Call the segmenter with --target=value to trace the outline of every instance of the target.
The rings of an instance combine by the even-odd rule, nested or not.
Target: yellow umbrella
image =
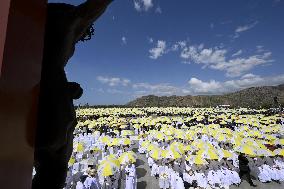
[[[100,132],[98,131],[94,131],[93,134],[95,136],[100,134]]]
[[[254,156],[256,155],[256,149],[252,146],[247,145],[243,145],[235,149],[235,151],[249,155]]]
[[[99,147],[94,147],[92,150],[95,152],[101,152],[101,149],[97,148]]]
[[[116,160],[117,159],[115,155],[113,154],[111,154],[107,156],[103,159],[112,159]]]
[[[191,145],[187,145],[183,147],[185,148],[182,150],[187,151],[188,151],[192,150]]]
[[[284,139],[279,139],[277,142],[279,143],[277,144],[284,145]]]
[[[133,127],[134,128],[138,129],[139,127],[140,129],[140,125],[138,124],[134,124]]]
[[[122,136],[134,135],[134,132],[131,130],[123,130],[121,133]]]
[[[84,151],[84,147],[82,143],[78,143],[77,148],[77,152],[83,152]]]
[[[165,137],[165,135],[161,132],[157,132],[153,137],[159,140],[163,140]]]
[[[145,148],[146,148],[151,144],[150,141],[146,140],[148,141],[143,141],[141,144],[142,147]]]
[[[120,163],[122,164],[126,164],[126,165],[130,163],[135,163],[137,158],[137,155],[132,151],[127,151],[129,152],[124,152],[119,158]]]
[[[165,136],[165,140],[168,141],[169,141],[173,139],[175,139],[171,136]]]
[[[163,150],[162,153],[162,157],[167,158],[173,159],[177,159],[182,157],[181,154],[174,150],[170,149],[168,150]]]
[[[185,139],[185,134],[183,130],[176,129],[175,134],[175,138],[181,139]]]
[[[242,143],[242,139],[243,139],[240,134],[237,134],[233,136],[233,138],[232,143],[236,145],[236,146],[240,146]]]
[[[268,140],[276,140],[277,138],[275,136],[269,135],[264,135],[264,138]]]
[[[162,159],[163,155],[162,157],[163,150],[159,148],[156,148],[152,150],[149,152],[149,154],[153,159],[159,160],[157,159]]]
[[[119,146],[120,144],[121,139],[119,138],[115,138],[113,139],[112,140],[112,141],[107,144],[110,146]]]
[[[209,163],[199,155],[195,155],[194,157],[193,155],[193,163],[197,165],[204,165]]]
[[[169,129],[165,129],[161,131],[166,135],[173,135],[174,134],[173,130]]]
[[[147,149],[148,151],[152,151],[153,149],[157,149],[159,147],[153,144],[149,144],[151,145],[148,145]]]
[[[180,128],[183,129],[188,129],[189,127],[185,125],[184,125]]]
[[[229,139],[230,138],[226,135],[224,134],[220,134],[214,138],[218,139],[216,140],[220,142],[223,141],[228,141]]]
[[[200,149],[201,149],[205,148],[206,144],[205,142],[200,139],[196,139],[198,140],[193,141],[191,145],[196,147]]]
[[[258,149],[257,150],[257,155],[262,156],[267,156],[265,157],[271,156],[275,156],[276,154],[268,149],[264,149],[260,148]]]
[[[252,131],[249,133],[249,137],[250,136],[261,138],[262,136],[262,134],[258,131]]]
[[[233,157],[233,153],[232,153],[227,150],[222,149],[223,157],[226,158],[232,158]]]
[[[73,157],[71,157],[68,163],[68,167],[72,166],[75,162],[75,158]]]
[[[100,141],[106,144],[109,144],[111,142],[111,138],[108,136],[104,136],[100,138]]]
[[[216,150],[212,148],[208,148],[207,150],[203,149],[198,151],[197,154],[197,155],[204,156],[207,158],[205,159],[209,159],[214,160],[212,159],[216,160],[219,159],[218,153],[217,150]]]
[[[129,126],[127,125],[121,125],[120,128],[124,129],[125,128]]]
[[[277,149],[273,152],[276,152],[274,153],[280,156],[284,156],[284,149]]]
[[[100,164],[98,168],[98,174],[107,177],[105,176],[109,176],[114,175],[115,172],[119,171],[120,165],[120,164],[119,160],[111,158],[109,158],[104,160],[100,163]]]
[[[129,138],[126,138],[122,139],[122,144],[125,145],[130,145],[131,144],[131,140]]]
[[[182,143],[178,142],[174,142],[170,145],[170,149],[174,151],[176,151],[181,154],[184,154],[184,145]]]

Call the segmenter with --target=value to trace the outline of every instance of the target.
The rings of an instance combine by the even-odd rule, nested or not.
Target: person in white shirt
[[[170,172],[169,171],[170,183],[170,188],[172,189],[176,189],[177,188],[176,184],[177,186],[176,179],[177,181],[177,176],[178,176],[176,172],[172,170],[173,171],[169,170]]]
[[[148,158],[148,164],[151,169],[153,167],[151,166],[155,163],[154,162],[153,158],[149,157]]]
[[[191,163],[190,165],[189,161],[185,161],[184,164],[185,165],[185,169],[186,171],[190,171],[191,169]]]
[[[284,181],[284,169],[280,167],[277,165],[274,166],[274,168],[277,175],[278,173],[279,181],[282,182]]]
[[[225,188],[229,188],[230,185],[232,185],[230,174],[229,170],[223,167],[221,169],[222,176],[221,178],[222,186]]]
[[[126,175],[126,185],[125,189],[135,189],[137,188],[136,173],[136,169],[133,163],[132,165],[128,165],[125,169]]]
[[[86,186],[85,188],[84,183],[87,177],[87,175],[82,175],[80,178],[80,182],[79,180],[76,184],[76,189],[86,189]]]
[[[112,177],[111,175],[112,187],[114,189],[118,188],[120,176],[120,172],[116,172]]]
[[[173,166],[174,172],[175,170],[178,174],[182,174],[183,170],[181,164],[181,160],[175,160],[173,164]]]
[[[112,146],[109,148],[109,154],[114,154],[114,150]]]
[[[160,166],[159,169],[159,187],[163,189],[169,189],[170,187],[170,180],[169,180],[170,178],[169,171],[167,166]]]
[[[77,162],[75,162],[72,166],[72,175],[73,175],[80,171],[80,164]]]
[[[173,171],[172,170],[171,177],[171,188],[174,189],[184,189],[184,183],[182,179],[177,172]]]
[[[104,177],[103,183],[102,186],[103,189],[113,189],[113,185],[111,177]]]
[[[116,156],[119,157],[123,152],[123,151],[120,147],[117,151],[117,152]]]
[[[207,177],[208,183],[212,188],[215,188],[217,183],[219,183],[221,182],[218,182],[218,178],[215,171],[214,170],[210,170],[208,173]]]
[[[264,183],[269,182],[271,181],[271,177],[268,171],[262,166],[259,167],[259,172],[260,172],[258,176],[259,181]]]
[[[153,176],[157,178],[158,178],[159,170],[159,166],[155,163],[153,163],[151,171],[151,176]]]
[[[76,185],[76,189],[86,189],[84,185],[81,181],[78,181]]]
[[[95,177],[96,175],[95,169],[91,169],[89,172],[88,176],[85,181],[84,184],[85,188],[88,189],[100,189],[101,187],[99,183],[97,178]]]
[[[196,181],[197,179],[197,184],[198,186],[203,188],[207,188],[208,182],[207,184],[207,179],[204,173],[202,173],[196,172],[195,175]]]

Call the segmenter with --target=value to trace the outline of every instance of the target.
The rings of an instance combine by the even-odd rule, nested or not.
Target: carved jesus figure
[[[93,32],[92,25],[104,12],[112,0],[89,0],[77,6],[61,3],[49,3],[47,9],[47,16],[43,59],[39,101],[38,123],[35,142],[35,158],[34,162],[36,174],[33,180],[33,189],[46,188],[55,189],[64,187],[68,166],[69,159],[72,153],[73,145],[73,132],[77,123],[75,109],[73,105],[73,99],[78,99],[82,95],[83,91],[79,84],[72,82],[68,82],[64,69],[68,61],[74,54],[76,42],[89,40]]]

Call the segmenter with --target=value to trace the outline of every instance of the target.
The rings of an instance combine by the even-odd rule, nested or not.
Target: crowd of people
[[[72,156],[69,162],[69,169],[65,188],[75,188],[81,189],[94,188],[113,189],[118,188],[137,189],[137,172],[136,165],[137,153],[147,157],[147,164],[150,168],[150,175],[157,179],[158,187],[163,189],[206,188],[228,188],[233,185],[240,185],[243,180],[247,180],[251,186],[256,186],[254,179],[264,183],[269,182],[281,183],[284,179],[284,123],[283,115],[279,114],[271,115],[265,110],[210,108],[118,108],[95,109],[90,108],[86,109],[78,109],[77,113],[79,122],[74,133],[74,148]],[[134,142],[138,143],[138,153],[132,151]]]
[[[263,182],[269,182],[273,181],[277,182],[284,181],[284,162],[283,156],[275,156],[273,153],[273,157],[269,156],[246,155],[245,152],[241,153],[234,153],[234,149],[227,145],[223,145],[219,143],[212,138],[204,134],[198,137],[194,138],[195,141],[200,140],[199,142],[205,144],[195,148],[195,145],[191,145],[190,150],[185,152],[182,156],[175,156],[174,152],[171,154],[167,154],[167,150],[174,150],[175,146],[179,145],[187,147],[191,143],[180,141],[181,142],[169,141],[168,142],[156,140],[154,136],[149,135],[139,140],[139,153],[145,153],[148,159],[148,163],[151,169],[151,176],[158,178],[160,188],[170,188],[181,189],[193,187],[208,188],[228,188],[232,185],[240,185],[242,176],[248,181],[251,186],[257,186],[252,182],[251,175]],[[144,145],[145,143],[149,143],[149,140],[151,144]],[[180,149],[181,154],[184,153]],[[162,153],[165,149],[165,154]],[[177,147],[176,148],[179,151]]]
[[[116,135],[114,139],[111,134],[111,130],[101,133],[87,127],[77,127],[75,131],[74,146],[74,151],[69,162],[69,170],[66,182],[66,188],[87,189],[91,188],[98,189],[103,188],[107,189],[120,188],[122,186],[128,189],[136,189],[136,169],[134,164],[136,160],[136,156],[131,150],[130,152],[131,141],[128,136],[123,137],[120,135]]]

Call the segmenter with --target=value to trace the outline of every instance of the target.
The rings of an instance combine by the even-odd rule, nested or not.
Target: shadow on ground
[[[139,159],[137,159],[135,164],[136,166],[137,167],[145,164],[145,162],[143,160]]]
[[[143,168],[137,168],[137,177],[138,179],[144,177],[146,175],[147,171]]]
[[[132,151],[136,153],[138,152],[138,148],[133,148]]]
[[[145,189],[147,185],[146,181],[140,181],[142,182],[138,182],[137,185],[137,189]]]

